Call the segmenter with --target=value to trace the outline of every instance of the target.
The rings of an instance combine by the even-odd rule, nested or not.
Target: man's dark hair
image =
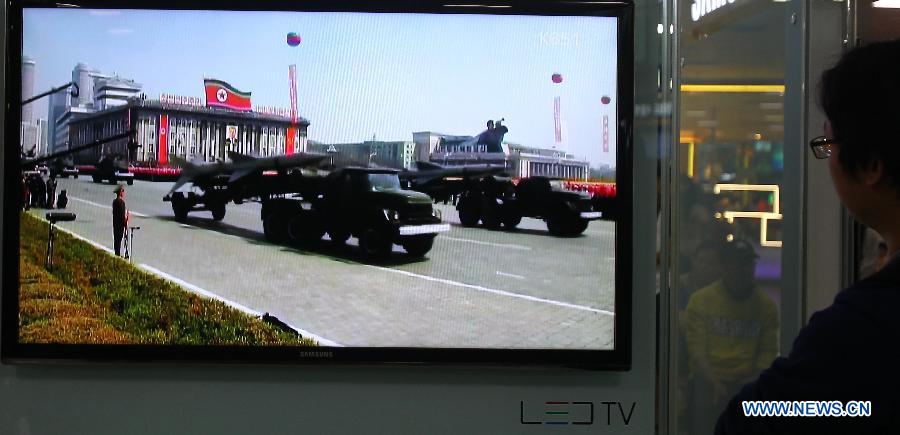
[[[832,130],[839,147],[839,162],[846,172],[854,176],[877,161],[884,165],[884,173],[895,187],[900,189],[900,136],[897,131],[900,126],[900,39],[892,41],[878,42],[856,48],[846,53],[835,66],[823,73],[820,84],[820,104],[832,125]]]

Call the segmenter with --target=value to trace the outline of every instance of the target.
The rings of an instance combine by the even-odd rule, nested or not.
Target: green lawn
[[[47,222],[23,212],[21,218],[19,315],[20,341],[26,343],[229,345],[254,346],[278,345],[315,346],[315,341],[299,337],[227,306],[223,303],[190,293],[179,286],[137,268],[131,264],[57,230],[54,251],[54,267],[51,274],[44,266],[48,229]]]

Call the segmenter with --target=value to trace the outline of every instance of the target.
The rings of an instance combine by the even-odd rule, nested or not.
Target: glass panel
[[[690,434],[710,434],[727,401],[747,382],[755,379],[761,370],[769,366],[778,352],[781,291],[782,221],[781,187],[784,182],[785,3],[766,1],[739,3],[720,2],[714,11],[703,9],[707,2],[676,2],[681,26],[678,36],[680,88],[678,109],[679,131],[676,153],[675,205],[673,216],[674,263],[673,302],[677,307],[674,358],[676,428],[671,433]]]

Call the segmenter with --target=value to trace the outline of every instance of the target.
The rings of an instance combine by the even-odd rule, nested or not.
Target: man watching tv
[[[845,54],[835,66],[823,74],[820,86],[820,102],[828,119],[822,136],[811,141],[812,152],[828,165],[833,184],[841,201],[856,219],[880,233],[886,242],[889,259],[879,272],[839,293],[831,306],[813,315],[808,325],[801,330],[788,356],[776,359],[755,381],[745,386],[729,403],[717,424],[716,434],[900,434],[900,270],[900,136],[895,132],[900,124],[900,40],[859,47]],[[811,411],[802,418],[795,413],[787,416],[748,416],[749,401],[779,401],[800,405],[791,411]],[[856,401],[871,404],[868,416],[858,408],[846,415]],[[818,413],[830,416],[807,416]]]

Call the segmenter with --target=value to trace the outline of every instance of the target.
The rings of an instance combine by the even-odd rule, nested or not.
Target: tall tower
[[[32,97],[34,94],[34,70],[36,64],[34,60],[27,56],[23,56],[22,61],[22,100]],[[31,103],[22,107],[22,122],[31,123],[33,120],[33,103]]]
[[[84,107],[92,103],[93,95],[93,79],[91,76],[92,71],[83,63],[78,63],[75,67],[72,74],[72,81],[78,85],[79,89],[79,93],[78,97],[73,97],[71,105],[73,107]]]

